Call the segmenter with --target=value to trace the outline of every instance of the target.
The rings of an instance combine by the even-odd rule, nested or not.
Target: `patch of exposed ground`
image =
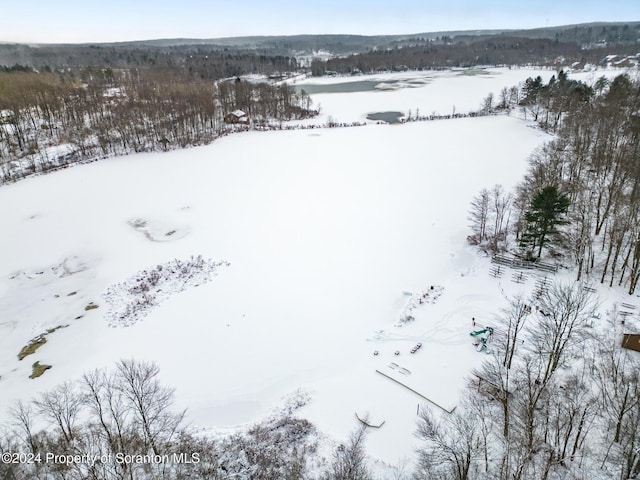
[[[49,329],[45,332],[30,340],[30,342],[21,349],[17,356],[19,360],[23,360],[27,356],[35,353],[40,347],[44,345],[47,341],[46,336],[54,332],[59,329],[67,327],[69,325],[61,325]]]

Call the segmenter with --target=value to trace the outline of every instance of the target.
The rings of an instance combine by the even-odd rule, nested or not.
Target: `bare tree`
[[[530,304],[526,304],[522,296],[515,296],[509,300],[508,306],[502,310],[502,314],[497,319],[500,333],[495,341],[499,346],[499,350],[502,354],[501,365],[510,370],[517,348],[525,342],[521,339],[521,334],[525,326],[527,320],[531,314],[532,309]]]
[[[474,235],[477,239],[477,243],[483,243],[487,238],[487,228],[489,220],[490,210],[490,194],[487,189],[483,189],[480,193],[473,198],[469,212],[469,218]]]
[[[621,317],[615,307],[608,316],[612,337],[610,341],[601,340],[598,350],[594,352],[592,368],[599,393],[598,409],[600,418],[603,423],[603,436],[607,444],[601,466],[610,465],[620,472],[620,478],[637,478],[640,472],[640,361],[635,353],[621,347],[619,341],[622,332],[619,328]]]
[[[583,364],[578,366],[577,370],[554,384],[553,393],[545,397],[546,402],[542,410],[545,416],[544,421],[544,437],[547,447],[545,457],[545,479],[553,469],[569,468],[580,449],[584,450],[586,439],[592,428],[597,411],[597,398],[590,382],[591,378],[586,366]]]
[[[493,112],[494,108],[494,94],[491,92],[483,99],[481,107],[482,112],[486,113],[490,113]]]
[[[503,186],[496,184],[491,191],[493,216],[494,221],[493,238],[494,247],[497,249],[499,240],[502,238],[506,238],[506,231],[508,227],[508,219],[507,217],[512,199],[510,194],[505,192]]]
[[[339,445],[335,450],[329,473],[325,478],[327,480],[368,480],[372,478],[366,463],[366,454],[364,444],[366,437],[367,425],[363,422],[350,435],[346,444]],[[367,418],[363,419],[366,423]]]
[[[82,408],[82,399],[75,390],[73,384],[69,382],[65,382],[52,390],[43,394],[34,404],[39,414],[44,418],[54,424],[58,429],[66,445],[71,443],[75,436],[75,426]]]
[[[131,360],[120,360],[117,365],[117,388],[126,400],[128,408],[136,419],[146,446],[152,450],[155,455],[160,455],[162,451],[162,443],[172,439],[181,423],[184,416],[184,412],[177,414],[170,411],[173,401],[173,389],[161,386],[157,378],[160,369],[156,364]]]
[[[113,455],[124,452],[136,451],[135,439],[130,425],[132,416],[116,383],[116,378],[102,370],[96,370],[83,374],[81,385],[84,391],[83,401],[91,415],[92,424],[90,428],[99,441],[101,448],[107,447],[108,451]],[[109,462],[103,468],[112,468],[115,478],[126,478],[133,479],[133,471],[127,463]]]
[[[567,284],[556,282],[544,291],[539,301],[539,311],[534,322],[529,323],[529,347],[533,354],[538,357],[542,365],[540,376],[537,380],[544,386],[553,374],[563,363],[569,353],[582,343],[586,334],[586,328],[591,318],[595,315],[598,305],[595,295],[589,292],[578,283]]]
[[[578,268],[576,281],[581,281],[583,273],[589,274],[591,265],[590,260],[593,256],[593,242],[592,238],[593,222],[589,200],[590,194],[581,191],[576,197],[569,224],[570,226],[567,234],[568,240],[574,260]]]
[[[483,439],[482,425],[476,413],[460,407],[453,413],[436,420],[428,406],[422,406],[416,434],[422,440],[424,445],[418,452],[418,468],[420,473],[431,479],[444,479],[467,480],[476,478],[477,464],[477,458],[484,458],[486,445]]]
[[[15,405],[10,408],[8,412],[12,423],[19,433],[18,434],[25,446],[27,446],[31,453],[36,454],[39,450],[35,435],[34,426],[34,418],[35,414],[31,405],[22,401],[18,401]]]
[[[510,433],[511,411],[511,394],[517,374],[511,370],[515,355],[522,343],[520,337],[530,313],[530,306],[526,305],[520,296],[509,299],[509,305],[503,309],[502,314],[497,319],[497,333],[494,340],[494,353],[490,360],[483,363],[481,367],[475,373],[481,386],[488,392],[491,398],[498,401],[501,406],[502,420],[502,436],[508,438]]]

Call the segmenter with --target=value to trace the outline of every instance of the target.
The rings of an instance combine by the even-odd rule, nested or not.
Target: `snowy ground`
[[[533,287],[533,276],[524,286],[488,276],[489,262],[466,245],[468,204],[480,189],[500,182],[509,190],[525,172],[527,155],[549,137],[525,122],[505,116],[333,129],[243,133],[226,137],[209,146],[160,154],[146,154],[110,159],[30,179],[0,188],[0,217],[6,234],[0,237],[0,379],[0,422],[12,400],[33,396],[88,369],[111,366],[116,359],[134,357],[158,362],[164,382],[175,387],[179,405],[187,407],[189,420],[200,426],[229,426],[258,419],[288,394],[302,387],[311,393],[312,402],[300,412],[325,432],[341,440],[356,426],[355,414],[386,424],[370,434],[366,445],[371,456],[394,464],[413,455],[416,408],[424,399],[376,371],[395,378],[446,409],[454,409],[467,372],[483,359],[470,343],[471,317],[486,324],[505,302],[503,293]],[[110,327],[104,294],[112,285],[130,280],[137,272],[193,256],[231,263],[209,280],[168,297],[139,321],[127,327]],[[394,111],[422,101],[428,86],[383,93],[365,92],[375,112],[381,109],[378,95],[397,95]],[[485,76],[470,76],[463,92],[452,87],[443,103],[462,105],[472,84],[478,101],[468,101],[469,108],[476,107],[488,90]],[[440,296],[412,310],[413,322],[399,324],[411,293],[429,292],[431,286],[443,287]],[[359,98],[348,104],[346,94],[333,94],[344,99],[330,114],[342,121],[366,115]],[[20,362],[16,354],[32,339],[58,325],[69,325],[47,335],[47,343]],[[29,380],[32,362],[54,366],[40,378]],[[510,85],[531,75],[531,71],[505,71]],[[415,354],[409,352],[418,342],[423,345]]]
[[[379,112],[398,111],[408,116],[436,114],[447,115],[454,113],[466,113],[479,110],[483,100],[491,91],[497,103],[503,88],[509,88],[522,82],[529,77],[541,76],[544,82],[548,82],[552,75],[558,75],[554,69],[514,68],[492,68],[486,69],[439,71],[414,71],[391,74],[381,74],[335,77],[312,77],[302,80],[294,80],[294,85],[304,89],[306,84],[314,86],[348,84],[374,84],[373,90],[347,93],[320,93],[311,95],[314,102],[314,108],[320,108],[320,116],[300,123],[324,123],[330,118],[336,122],[366,122],[367,114]],[[592,83],[602,75],[611,78],[621,73],[621,70],[605,69],[570,73],[570,78]]]

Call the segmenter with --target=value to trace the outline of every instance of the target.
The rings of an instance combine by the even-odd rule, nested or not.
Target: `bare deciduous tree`
[[[65,382],[52,390],[43,394],[34,404],[39,414],[52,423],[57,427],[64,441],[67,445],[71,443],[75,436],[75,425],[78,420],[79,414],[82,408],[82,399],[74,390],[73,384],[69,382]]]
[[[473,198],[469,212],[469,219],[471,223],[471,227],[474,234],[477,238],[478,243],[481,243],[487,239],[487,228],[489,220],[490,202],[490,194],[487,189],[483,189],[480,193]]]
[[[598,306],[598,302],[595,295],[586,290],[578,283],[565,284],[560,282],[556,282],[546,289],[539,301],[539,313],[536,317],[536,321],[529,324],[529,347],[534,354],[538,356],[542,365],[541,376],[538,380],[543,386],[550,379],[553,374],[563,363],[569,353],[577,348],[585,338],[587,326],[595,314]]]
[[[477,466],[475,460],[479,458],[484,458],[486,444],[483,440],[484,436],[483,425],[476,413],[465,408],[459,409],[437,421],[429,407],[423,406],[420,410],[420,417],[416,434],[423,441],[424,445],[418,452],[418,468],[420,473],[430,479],[444,479],[469,480],[476,477]]]
[[[157,378],[160,369],[156,364],[131,360],[122,360],[118,362],[116,375],[117,381],[116,387],[127,401],[128,408],[136,418],[146,445],[156,455],[161,455],[163,442],[171,440],[176,433],[184,416],[184,412],[178,414],[171,412],[170,408],[173,402],[173,389],[162,386]]]
[[[366,463],[366,455],[364,445],[366,437],[366,430],[368,427],[362,422],[350,435],[348,441],[344,444],[339,445],[335,450],[329,473],[325,476],[325,480],[368,480],[372,478]],[[368,419],[365,417],[364,422]]]

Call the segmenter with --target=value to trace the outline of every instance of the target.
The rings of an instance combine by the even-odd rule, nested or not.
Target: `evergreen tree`
[[[562,217],[567,212],[569,204],[569,200],[567,196],[560,193],[556,186],[547,186],[537,193],[532,199],[529,210],[525,211],[524,218],[526,224],[526,228],[520,242],[520,246],[525,249],[529,258],[533,257],[534,253],[537,247],[537,253],[536,258],[540,258],[543,247],[549,243],[558,234],[556,226],[566,223]]]
[[[530,102],[535,102],[539,94],[543,91],[545,87],[541,76],[537,76],[535,79],[531,77],[527,78],[523,87],[524,101],[525,103]]]

